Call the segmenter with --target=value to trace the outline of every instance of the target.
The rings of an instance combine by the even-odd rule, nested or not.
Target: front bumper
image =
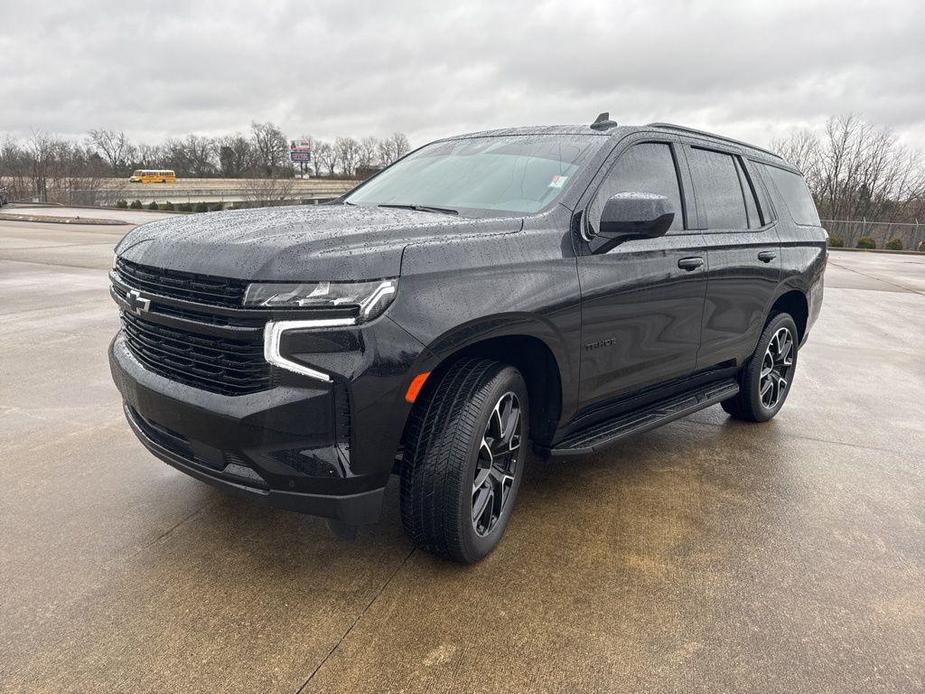
[[[350,328],[352,339],[339,341],[349,349],[310,355],[333,378],[329,383],[281,371],[275,374],[271,389],[240,395],[225,395],[206,391],[172,380],[146,369],[127,347],[124,334],[120,332],[110,344],[110,365],[113,378],[123,397],[126,416],[137,437],[155,456],[195,478],[231,492],[289,510],[338,519],[348,524],[366,524],[378,520],[385,486],[390,476],[410,406],[401,397],[411,376],[410,365],[421,352],[419,344],[389,320],[379,320],[378,327]],[[287,347],[300,356],[317,349],[317,335],[295,333],[287,338]]]
[[[128,421],[133,431],[145,447],[154,455],[181,471],[201,481],[234,494],[285,509],[320,516],[335,518],[352,525],[357,525],[375,522],[380,514],[384,488],[378,488],[365,492],[349,495],[316,494],[268,488],[263,478],[248,467],[236,462],[229,462],[221,469],[213,468],[194,455],[185,455],[167,443],[170,439],[127,404],[124,409]]]

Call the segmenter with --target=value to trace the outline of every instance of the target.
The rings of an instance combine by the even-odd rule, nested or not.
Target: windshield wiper
[[[408,209],[416,211],[439,213],[454,215],[458,215],[460,213],[456,209],[414,204],[380,204],[376,207],[385,208],[389,208]]]

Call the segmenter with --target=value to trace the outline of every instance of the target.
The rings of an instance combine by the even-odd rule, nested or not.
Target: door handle
[[[702,257],[686,257],[678,260],[678,267],[686,271],[692,271],[697,269],[704,265],[704,261]]]
[[[757,256],[759,260],[765,263],[769,263],[776,257],[776,253],[772,251],[760,251]]]

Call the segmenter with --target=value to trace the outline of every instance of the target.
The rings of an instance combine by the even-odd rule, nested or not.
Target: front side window
[[[599,189],[595,198],[589,208],[588,223],[592,234],[596,233],[606,201],[615,194],[629,192],[658,194],[668,198],[675,216],[670,229],[675,230],[684,228],[680,188],[677,172],[671,146],[667,143],[642,143],[632,146],[620,156]]]
[[[538,212],[558,199],[574,177],[582,162],[606,139],[588,135],[566,135],[556,134],[466,138],[434,143],[424,147],[391,166],[346,198],[346,203],[358,205],[409,205],[447,209],[459,212],[472,211],[497,211],[524,214]]]
[[[749,229],[748,218],[743,191],[734,157],[729,154],[698,148],[691,146],[689,158],[690,169],[694,185],[705,219],[707,229]]]

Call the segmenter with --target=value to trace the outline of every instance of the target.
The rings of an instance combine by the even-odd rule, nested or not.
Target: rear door
[[[758,178],[738,151],[693,141],[684,145],[697,203],[698,226],[704,234],[707,262],[707,283],[700,348],[696,368],[704,369],[719,365],[740,365],[753,351],[765,321],[767,312],[780,281],[781,271],[780,243],[765,192]]]
[[[624,143],[599,187],[590,191],[585,216],[585,239],[579,252],[578,269],[582,295],[582,347],[580,363],[580,397],[585,408],[684,375],[694,370],[700,338],[704,294],[706,289],[703,235],[687,226],[695,213],[685,194],[690,185],[677,139],[663,136],[654,139],[639,137]],[[670,231],[660,238],[628,240],[606,252],[594,253],[604,242],[593,236],[607,198],[619,192],[638,192],[662,194],[673,203],[675,218]]]

